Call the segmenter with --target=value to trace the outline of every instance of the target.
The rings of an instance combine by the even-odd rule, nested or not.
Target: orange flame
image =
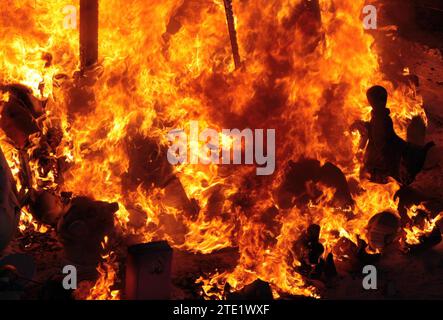
[[[409,119],[418,114],[425,118],[421,99],[412,88],[404,86],[395,87],[381,73],[373,37],[364,31],[361,16],[364,0],[320,0],[321,25],[317,27],[309,15],[294,18],[294,13],[301,0],[279,1],[233,1],[240,51],[244,66],[235,72],[228,37],[222,0],[196,1],[136,1],[108,0],[100,2],[100,66],[78,80],[78,31],[63,29],[63,7],[73,4],[78,7],[78,0],[35,1],[31,0],[7,0],[0,22],[1,43],[0,84],[21,83],[32,89],[34,95],[46,103],[43,131],[56,123],[63,132],[63,140],[52,156],[69,164],[62,183],[57,182],[57,171],[40,178],[37,162],[30,164],[35,177],[44,181],[46,186],[119,204],[115,222],[123,235],[139,235],[141,242],[160,238],[167,239],[175,248],[205,253],[231,246],[239,247],[240,259],[234,271],[203,276],[198,280],[206,297],[221,298],[225,282],[238,290],[258,278],[270,282],[276,297],[282,292],[318,297],[316,293],[294,269],[297,262],[288,263],[285,258],[289,253],[292,244],[310,223],[319,223],[322,227],[321,239],[330,249],[337,240],[335,231],[355,241],[358,234],[364,238],[367,220],[376,213],[397,207],[392,198],[399,185],[393,181],[386,185],[374,185],[359,176],[363,156],[358,151],[359,134],[348,129],[355,120],[368,120],[371,114],[364,95],[372,84],[384,85],[391,94],[389,104],[397,132],[404,138]],[[141,179],[130,180],[135,186],[128,187],[126,180],[132,164],[128,145],[138,136],[157,141],[159,149],[166,146],[165,135],[170,129],[183,128],[191,120],[198,120],[200,127],[217,129],[241,125],[259,128],[277,128],[278,141],[277,150],[278,172],[272,177],[257,181],[249,167],[183,165],[174,169],[187,197],[195,202],[200,209],[194,218],[163,200],[169,195],[159,186],[146,186]],[[270,230],[259,219],[266,209],[277,206],[273,196],[283,178],[286,162],[302,155],[337,164],[349,179],[359,181],[362,192],[355,196],[354,219],[348,221],[343,213],[350,208],[332,208],[327,205],[332,193],[324,188],[324,199],[304,212],[299,208],[279,211],[275,219],[282,227]],[[100,276],[88,297],[92,299],[116,299],[120,294],[111,288],[117,276],[115,255],[110,252],[99,267]],[[95,98],[94,106],[76,106],[79,110],[71,110],[70,90],[76,86],[76,81],[94,82],[88,89]],[[235,199],[238,194],[245,194],[253,205],[241,207]],[[130,216],[136,212],[143,214],[144,223],[134,226]],[[16,175],[19,167],[13,149],[8,159]],[[23,214],[21,229],[32,222],[30,214]],[[165,216],[171,217],[177,225],[164,220]],[[0,100],[6,102],[9,97],[2,95]],[[30,140],[38,145],[38,136]],[[12,149],[2,142],[2,149]],[[276,240],[268,244],[267,237]]]

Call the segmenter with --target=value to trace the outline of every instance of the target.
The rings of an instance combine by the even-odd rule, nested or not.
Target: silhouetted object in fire
[[[2,191],[0,194],[0,253],[7,246],[14,236],[17,230],[20,214],[20,205],[18,199],[17,201],[18,196],[14,180],[10,169],[1,149],[0,150],[0,187]]]
[[[28,141],[28,136],[32,134],[41,131],[36,120],[43,112],[43,108],[40,101],[34,98],[30,89],[21,85],[9,85],[7,86],[0,86],[0,92],[4,92],[9,93],[9,100],[3,104],[0,120],[0,126],[7,136],[14,144],[19,149],[24,148]]]
[[[443,199],[437,197],[431,196],[425,193],[415,189],[410,186],[403,186],[394,194],[394,200],[398,201],[398,205],[397,210],[400,215],[402,219],[402,225],[406,225],[406,223],[411,222],[409,217],[407,213],[409,209],[413,206],[423,204],[430,214],[430,218],[435,218],[439,213],[443,211]]]
[[[442,235],[439,227],[438,226],[434,227],[434,228],[430,234],[425,234],[421,236],[420,236],[418,245],[416,244],[408,246],[408,250],[413,254],[419,254],[439,244],[442,240]]]
[[[258,279],[253,282],[242,289],[238,291],[232,293],[228,293],[226,298],[229,301],[256,300],[262,300],[260,301],[269,300],[273,300],[272,291],[270,285],[266,282]],[[225,292],[226,290],[228,288],[225,288]]]
[[[304,274],[308,275],[312,278],[318,279],[320,278],[325,266],[325,261],[321,257],[325,250],[319,239],[321,230],[320,226],[316,224],[311,224],[307,229],[294,243],[291,251],[294,256],[301,264],[299,268],[299,271]]]
[[[304,206],[311,202],[315,203],[320,200],[323,193],[318,183],[335,190],[333,198],[329,205],[336,207],[347,208],[354,204],[346,177],[338,167],[328,162],[322,166],[318,160],[310,159],[301,159],[296,162],[290,161],[288,167],[285,177],[278,191],[278,203],[281,208],[289,208],[295,205]]]
[[[388,245],[392,243],[396,238],[400,229],[400,221],[396,214],[389,212],[383,212],[373,216],[368,223],[367,229],[368,233],[368,238],[370,247],[374,249],[384,249]]]
[[[380,254],[371,254],[367,252],[368,244],[357,235],[357,244],[345,237],[341,237],[332,248],[332,252],[335,256],[334,262],[339,273],[361,274],[362,267],[369,264],[376,264],[380,257]]]
[[[363,138],[362,145],[367,144],[365,156],[364,172],[368,173],[372,181],[380,183],[387,183],[388,177],[392,177],[402,184],[407,185],[411,184],[414,180],[416,176],[422,169],[428,152],[435,144],[432,141],[424,146],[417,145],[413,143],[404,141],[395,133],[393,122],[390,116],[390,110],[386,107],[388,96],[386,89],[380,86],[374,86],[368,90],[367,95],[368,100],[373,109],[371,115],[371,120],[368,122],[359,122],[353,127],[359,129]]]
[[[138,244],[128,248],[128,253],[126,267],[125,294],[125,299],[136,300],[166,300],[171,298],[172,285],[171,284],[171,269],[173,253],[172,249],[166,241],[162,241],[143,244]]]
[[[321,227],[316,224],[311,224],[293,244],[291,252],[293,258],[300,262],[300,266],[297,267],[298,271],[312,279],[323,280],[330,280],[338,274],[334,259],[334,255],[330,252],[324,259],[323,255],[326,249],[320,241],[320,235]]]
[[[283,25],[286,30],[297,30],[301,37],[302,41],[295,46],[297,53],[301,55],[305,55],[312,54],[325,38],[324,33],[322,30],[322,18],[319,0],[305,0],[298,2],[288,16],[283,19]]]
[[[80,0],[80,51],[81,69],[83,70],[88,68],[92,66],[97,62],[98,58],[98,44],[99,22],[99,0]]]
[[[237,34],[235,26],[234,14],[232,4],[232,0],[224,0],[224,3],[229,33],[232,50],[233,56],[234,61],[236,69],[240,68],[241,64],[241,61],[237,39]]]
[[[332,253],[329,253],[325,261],[325,265],[324,272],[326,277],[328,278],[332,278],[336,276],[338,274],[336,266],[335,267],[334,257]]]
[[[75,197],[72,201],[69,209],[65,215],[59,220],[57,230],[60,241],[63,243],[65,255],[67,259],[77,264],[87,266],[96,264],[100,259],[103,248],[102,243],[105,236],[112,237],[114,230],[114,213],[118,211],[118,204],[99,201],[94,201],[86,197]]]
[[[29,200],[29,205],[28,207],[34,218],[35,218],[39,221],[49,225],[56,226],[58,221],[66,211],[68,209],[64,202],[62,198],[55,193],[47,190],[31,190]]]

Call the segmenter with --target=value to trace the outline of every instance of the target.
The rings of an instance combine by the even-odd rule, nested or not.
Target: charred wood
[[[83,70],[88,68],[92,66],[97,62],[98,58],[98,33],[99,23],[98,25],[99,17],[99,0],[81,0],[80,3],[80,57],[81,67]]]
[[[241,66],[241,61],[237,39],[237,32],[235,26],[234,14],[232,4],[232,0],[224,0],[225,11],[226,15],[229,34],[231,45],[233,57],[236,69],[240,68]]]

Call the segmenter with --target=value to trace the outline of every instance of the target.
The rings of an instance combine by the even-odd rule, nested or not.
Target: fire
[[[409,245],[414,245],[419,244],[422,237],[429,235],[433,231],[437,224],[443,217],[443,212],[433,218],[428,218],[424,219],[423,225],[419,226],[415,225],[411,225],[403,229],[405,230],[406,236],[405,242]],[[414,205],[409,209],[407,213],[409,218],[411,219],[415,218],[418,214],[418,210],[422,210],[427,213],[428,213],[426,209],[422,204],[418,206]]]
[[[68,5],[79,6],[78,0],[35,1],[31,0],[7,0],[0,21],[1,44],[0,84],[20,83],[31,88],[34,96],[46,102],[43,131],[56,126],[63,134],[63,139],[51,156],[70,165],[63,173],[56,170],[41,174],[38,163],[29,163],[35,178],[33,187],[55,189],[120,204],[115,223],[122,236],[137,235],[142,242],[165,238],[177,249],[206,253],[232,246],[239,247],[240,259],[234,271],[202,276],[198,281],[202,286],[202,294],[208,298],[221,298],[226,282],[234,289],[240,289],[258,278],[270,282],[276,297],[283,293],[318,297],[317,292],[294,269],[298,262],[287,262],[292,244],[311,222],[322,226],[321,240],[329,251],[338,239],[337,233],[356,242],[357,235],[364,239],[367,220],[376,213],[397,207],[393,196],[399,185],[393,181],[386,185],[372,184],[359,174],[363,156],[357,150],[359,135],[349,129],[355,120],[369,120],[370,110],[365,97],[366,90],[374,84],[382,84],[390,93],[389,105],[398,134],[404,138],[408,121],[417,114],[425,118],[421,99],[412,88],[404,86],[394,87],[380,71],[379,60],[373,37],[363,30],[361,15],[365,0],[319,0],[320,19],[310,12],[295,16],[301,0],[281,1],[233,1],[242,68],[235,70],[226,24],[223,1],[134,0],[130,2],[119,0],[100,1],[99,66],[82,75],[78,75],[78,30],[63,29],[63,8]],[[168,203],[168,189],[151,181],[143,181],[143,165],[138,172],[136,154],[149,151],[153,156],[139,155],[146,162],[162,164],[166,132],[183,127],[190,121],[198,121],[201,128],[248,127],[277,129],[277,171],[274,176],[258,179],[251,168],[196,165],[183,165],[172,169],[195,210],[192,215]],[[276,204],[275,195],[289,160],[296,160],[302,156],[333,162],[342,170],[347,178],[358,182],[361,190],[354,198],[354,208],[339,208],[328,205],[332,193],[324,189],[324,199],[304,211],[300,208],[282,209]],[[118,299],[120,294],[111,288],[117,276],[115,255],[110,251],[98,269],[100,277],[88,296],[92,299]],[[76,83],[91,83],[82,95],[92,96],[92,106],[72,98]],[[269,226],[260,219],[268,208],[276,208],[275,225]],[[146,223],[135,226],[130,222],[133,212],[142,214]],[[24,212],[21,230],[32,221],[30,215]],[[17,175],[17,162],[12,155],[7,157]],[[32,145],[38,145],[39,135],[31,139]],[[5,142],[1,143],[3,151],[12,149]],[[0,101],[6,102],[8,97],[3,94]],[[345,218],[352,211],[354,219]],[[155,141],[154,149],[147,141]]]
[[[92,288],[91,288],[87,297],[87,300],[118,300],[120,296],[119,290],[114,290],[110,287],[113,285],[116,278],[116,274],[117,264],[115,260],[116,258],[114,252],[110,250],[110,252],[102,256],[103,260],[103,264],[102,262],[97,269],[99,275],[98,279]],[[106,235],[102,243],[103,250],[107,250],[108,242],[109,239]]]
[[[20,221],[19,228],[20,232],[24,232],[27,230],[33,230],[40,233],[46,233],[49,229],[49,227],[43,224],[39,223],[33,218],[32,214],[26,211],[27,210],[22,210],[20,217]]]
[[[10,96],[9,92],[5,92],[1,94],[0,101],[4,103],[4,102],[8,102],[10,97]]]

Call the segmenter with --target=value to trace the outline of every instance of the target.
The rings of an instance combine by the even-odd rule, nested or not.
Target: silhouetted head
[[[388,94],[385,88],[381,86],[372,86],[367,92],[367,98],[370,104],[375,110],[379,110],[384,108],[386,107]]]

